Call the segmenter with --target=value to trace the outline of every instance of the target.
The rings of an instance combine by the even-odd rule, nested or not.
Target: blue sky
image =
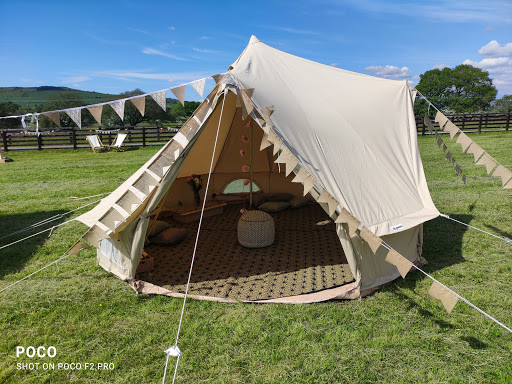
[[[305,58],[357,72],[396,79],[408,79],[416,85],[419,75],[432,68],[469,63],[489,71],[501,96],[512,93],[512,0],[402,1],[398,0],[294,1],[186,1],[112,1],[0,0],[0,86],[39,86],[44,85],[65,86],[92,91],[116,93],[139,88],[148,93],[225,71],[244,49],[252,34],[271,46]],[[198,95],[187,88],[187,99],[199,99]]]

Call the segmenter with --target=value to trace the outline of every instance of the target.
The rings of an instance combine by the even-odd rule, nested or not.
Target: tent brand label
[[[398,225],[391,226],[390,229],[395,232],[398,231],[402,230],[404,229],[404,225],[402,224],[396,224]]]

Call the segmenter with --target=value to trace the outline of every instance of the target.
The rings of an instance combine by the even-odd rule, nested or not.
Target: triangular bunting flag
[[[502,186],[505,186],[510,179],[512,179],[512,172],[500,164],[498,166],[492,175],[492,176],[497,177],[501,177],[502,182]]]
[[[270,117],[274,111],[274,106],[272,105],[268,107],[266,107],[261,109],[261,113],[263,118],[267,124],[272,124]]]
[[[336,220],[335,223],[344,223],[348,225],[348,232],[351,237],[353,236],[360,225],[360,221],[355,218],[349,211],[344,208],[343,207],[340,213],[340,214]]]
[[[166,111],[166,92],[165,90],[149,94],[161,108],[165,111]]]
[[[213,78],[217,85],[223,78],[224,78],[225,74],[218,74],[210,76]]]
[[[76,124],[80,129],[81,127],[81,109],[79,108],[75,108],[66,110],[65,111],[68,115]]]
[[[240,89],[237,96],[237,106],[241,107],[242,109],[242,119],[245,120],[253,111],[254,110],[254,106],[252,102],[251,97],[254,91],[254,89]]]
[[[99,106],[92,107],[88,107],[88,109],[91,114],[101,127],[101,120],[103,105],[99,105]]]
[[[455,171],[457,175],[461,175],[462,173],[462,171],[459,165],[459,164],[456,163],[455,166]]]
[[[324,189],[323,189],[320,195],[317,200],[318,203],[326,203],[328,206],[329,212],[329,216],[332,216],[336,210],[339,204],[337,200]]]
[[[456,141],[456,143],[460,144],[462,148],[462,151],[464,154],[470,145],[471,145],[472,141],[464,132],[461,132]]]
[[[190,84],[196,91],[201,97],[203,97],[206,79],[207,78],[203,78],[192,82]]]
[[[169,88],[172,92],[177,98],[184,107],[184,102],[186,86],[184,85],[182,86],[177,87],[173,88]]]
[[[142,116],[144,116],[145,112],[145,96],[142,96],[142,97],[131,99],[130,100],[135,106],[138,109]]]
[[[276,135],[275,131],[271,130],[268,135],[268,141],[272,143],[274,147],[273,148],[273,155],[276,155],[279,149],[281,148],[282,144],[282,140]]]
[[[268,147],[273,144],[269,141],[268,140],[268,136],[267,134],[263,134],[263,135],[260,147],[260,151]]]
[[[454,136],[458,133],[459,129],[457,126],[450,121],[448,120],[446,124],[443,128],[443,131],[449,132],[450,134],[450,139],[452,139],[453,141]]]
[[[434,281],[428,292],[431,297],[441,300],[442,303],[448,313],[451,313],[456,304],[459,299],[458,295],[451,291],[443,285],[436,281]]]
[[[435,120],[437,122],[442,130],[444,126],[448,120],[448,119],[444,114],[439,111],[436,113]]]
[[[391,249],[388,253],[385,259],[385,261],[397,267],[398,270],[402,277],[404,280],[407,274],[413,266],[412,262],[411,262],[395,250]]]
[[[450,151],[446,151],[445,158],[449,161],[451,162],[452,158],[451,152]]]
[[[121,119],[122,120],[124,120],[124,114],[125,100],[118,100],[120,101],[113,102],[109,104],[114,110]]]
[[[60,127],[61,127],[60,122],[60,113],[58,112],[47,112],[42,114],[47,117]]]
[[[445,154],[447,151],[447,147],[443,142],[442,149]]]
[[[485,151],[479,146],[474,142],[472,140],[472,142],[467,151],[468,154],[473,154],[475,162],[480,158]]]
[[[84,242],[79,240],[69,249],[65,253],[70,255],[72,254],[76,255],[80,255],[80,251],[83,249],[87,249],[90,250],[91,248],[88,244]]]
[[[277,163],[284,163],[286,167],[285,173],[287,177],[293,170],[297,165],[299,162],[298,160],[289,149],[285,147],[281,152],[280,156],[274,161]]]
[[[374,254],[375,254],[382,243],[382,239],[369,230],[367,227],[363,226],[360,232],[360,237],[367,243]]]
[[[433,125],[430,119],[426,114],[424,118],[424,123],[427,127],[430,132],[434,132],[435,130]]]
[[[467,176],[463,174],[461,178],[461,179],[464,185],[465,183],[466,185],[466,179],[467,181],[466,177]]]
[[[436,139],[438,147],[442,148],[441,147],[443,144],[443,142],[441,138],[437,133],[436,131],[437,141]]]
[[[304,185],[304,191],[303,195],[306,196],[313,187],[316,182],[316,180],[309,172],[305,167],[301,167],[292,182],[302,182]]]
[[[496,167],[497,163],[497,161],[491,157],[488,153],[484,153],[482,157],[476,162],[476,165],[484,165],[486,166],[487,174],[490,174],[492,170]]]

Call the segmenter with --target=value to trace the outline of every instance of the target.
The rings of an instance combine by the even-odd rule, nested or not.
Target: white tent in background
[[[91,228],[82,238],[96,247],[99,264],[108,271],[129,282],[141,292],[158,292],[173,295],[177,293],[137,280],[135,274],[140,261],[152,213],[162,204],[165,209],[179,201],[192,203],[192,195],[185,181],[193,174],[208,176],[217,129],[218,141],[214,158],[211,187],[207,199],[214,193],[220,195],[224,186],[231,180],[248,177],[241,170],[242,159],[238,151],[240,138],[248,118],[254,120],[254,137],[251,143],[254,154],[253,179],[264,192],[287,192],[302,196],[303,184],[292,181],[297,173],[312,198],[319,201],[333,220],[344,207],[378,236],[412,262],[420,260],[422,245],[422,223],[440,215],[430,197],[419,153],[413,107],[415,92],[407,82],[384,79],[355,73],[317,63],[282,52],[263,43],[253,36],[247,47],[225,75],[219,77],[216,86],[172,140],[115,191],[78,220]],[[398,270],[381,256],[372,252],[367,243],[349,235],[345,224],[336,223],[336,231],[353,278],[351,283],[313,293],[306,297],[278,298],[270,301],[316,301],[339,297],[358,297],[361,292],[379,286],[400,276]],[[282,154],[281,161],[294,170],[289,176],[274,162]]]

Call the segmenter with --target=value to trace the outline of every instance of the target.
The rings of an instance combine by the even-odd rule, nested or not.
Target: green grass
[[[179,382],[236,383],[512,383],[512,336],[461,301],[449,316],[438,301],[428,297],[430,281],[419,273],[410,273],[405,280],[400,279],[361,301],[333,302],[304,305],[268,305],[224,304],[190,300],[187,305],[179,346],[183,352],[178,373]],[[81,256],[72,256],[0,294],[0,383],[98,383],[161,382],[165,360],[164,349],[173,345],[182,303],[180,299],[135,294],[127,285],[96,266],[95,253],[86,250]],[[0,237],[42,219],[83,205],[88,200],[68,201],[67,196],[84,196],[111,191],[159,149],[150,147],[126,152],[94,154],[84,151],[9,152],[15,163],[0,164]],[[491,237],[438,217],[424,225],[424,255],[429,261],[426,271],[510,327],[512,323],[512,246]],[[512,192],[501,188],[499,179],[488,177],[483,166],[474,166],[471,155],[461,154],[459,147],[444,139],[468,177],[467,186],[462,184],[431,137],[420,137],[419,142],[426,175],[434,202],[441,212],[501,236],[511,237]],[[78,222],[57,228],[51,237],[44,235],[0,251],[0,289],[60,257],[87,228]],[[474,140],[504,165],[512,169],[512,133],[472,135]],[[18,371],[15,364],[29,362],[114,363],[114,371]],[[15,358],[16,345],[29,346],[56,346],[57,357],[39,359]],[[170,358],[171,377],[175,359]]]

